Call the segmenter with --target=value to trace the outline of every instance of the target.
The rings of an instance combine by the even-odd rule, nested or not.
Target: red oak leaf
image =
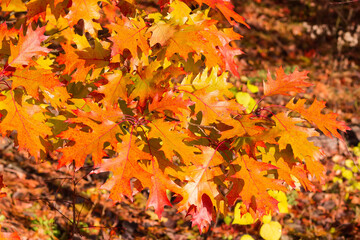
[[[290,91],[291,92],[301,93],[305,91],[301,88],[303,87],[308,87],[314,85],[310,83],[305,81],[308,77],[307,78],[308,71],[299,72],[296,68],[295,70],[292,74],[286,75],[282,67],[280,67],[276,72],[276,77],[275,81],[272,77],[270,72],[268,72],[267,78],[267,82],[264,82],[264,96],[271,96],[280,94],[281,95],[290,95]]]
[[[41,47],[41,43],[47,39],[48,37],[44,35],[45,29],[46,27],[37,28],[34,32],[31,27],[30,25],[25,36],[23,34],[21,30],[20,33],[19,40],[16,46],[10,43],[11,55],[8,60],[10,66],[16,67],[20,65],[29,65],[30,60],[33,56],[44,55],[50,52],[50,49],[45,47]]]

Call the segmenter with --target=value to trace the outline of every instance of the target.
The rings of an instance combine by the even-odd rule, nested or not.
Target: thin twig
[[[76,207],[75,209],[76,203],[76,187],[75,170],[75,161],[73,161],[73,174],[72,178],[73,182],[73,203],[73,211],[72,230],[72,239],[75,239],[76,227]]]

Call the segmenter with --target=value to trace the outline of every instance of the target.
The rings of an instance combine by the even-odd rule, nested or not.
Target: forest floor
[[[319,191],[314,193],[292,191],[287,195],[289,212],[276,215],[272,218],[282,224],[282,239],[360,239],[360,150],[357,146],[360,138],[360,43],[354,44],[356,36],[360,36],[360,3],[356,1],[350,4],[330,4],[326,1],[315,4],[310,1],[280,1],[264,0],[259,3],[252,1],[241,1],[241,6],[236,6],[236,10],[243,15],[251,27],[238,29],[245,38],[239,43],[245,53],[239,58],[239,70],[242,76],[241,80],[232,79],[235,86],[247,92],[246,83],[248,82],[261,88],[268,69],[272,71],[281,65],[287,72],[297,68],[310,71],[311,80],[314,84],[313,91],[304,94],[309,100],[326,100],[328,108],[339,114],[339,118],[348,123],[353,130],[344,136],[345,142],[320,137],[313,140],[324,149],[326,156],[322,161],[326,168],[325,185],[317,185]],[[156,215],[151,209],[145,210],[147,191],[137,194],[133,203],[129,201],[115,204],[108,198],[108,193],[99,189],[107,178],[107,174],[90,174],[91,168],[90,162],[77,172],[70,168],[57,169],[57,162],[53,159],[40,163],[29,160],[27,154],[16,150],[12,141],[7,138],[0,138],[0,171],[3,175],[7,196],[0,199],[0,225],[7,231],[16,231],[22,239],[69,239],[69,233],[75,231],[78,239],[239,239],[244,234],[249,234],[255,239],[259,239],[260,222],[250,225],[229,225],[227,220],[220,216],[208,233],[201,235],[197,229],[192,227],[188,218],[182,213],[177,213],[175,208],[166,208],[162,219],[158,220]],[[74,214],[72,205],[75,205],[76,226],[71,224]],[[284,98],[274,98],[275,103],[284,104]],[[261,93],[252,93],[255,100]]]

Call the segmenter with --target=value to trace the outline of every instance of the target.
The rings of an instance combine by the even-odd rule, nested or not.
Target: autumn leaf
[[[153,156],[150,162],[145,168],[148,172],[152,174],[150,181],[143,181],[142,184],[145,188],[146,186],[149,190],[149,198],[146,205],[147,208],[154,207],[156,213],[161,220],[161,216],[164,210],[164,206],[172,206],[172,205],[167,195],[167,190],[168,190],[174,193],[181,193],[181,188],[171,180],[168,174],[164,168],[165,166],[161,166],[161,161]]]
[[[264,82],[264,97],[268,96],[279,95],[277,94],[284,95],[290,95],[290,91],[291,92],[301,93],[304,92],[303,87],[307,87],[312,86],[312,84],[308,82],[304,81],[309,77],[307,77],[308,71],[299,72],[296,68],[292,74],[286,75],[282,67],[280,67],[276,72],[276,77],[275,81],[272,77],[270,72],[268,72],[267,77],[267,82]]]
[[[212,220],[213,206],[210,198],[205,194],[202,197],[201,205],[195,206],[188,211],[188,215],[192,215],[192,220],[191,218],[192,223],[192,227],[197,226],[198,226],[200,233],[206,232],[208,229],[210,225]]]
[[[112,32],[112,36],[109,38],[113,43],[111,54],[112,58],[118,54],[123,54],[124,49],[128,49],[132,55],[132,57],[137,58],[138,54],[137,53],[137,48],[139,47],[145,55],[149,55],[150,48],[148,42],[149,36],[150,38],[150,33],[147,33],[147,28],[148,28],[143,19],[135,20],[136,19],[130,20],[126,18],[122,19],[117,18],[116,23],[107,26]]]
[[[206,67],[214,67],[217,65],[223,66],[225,65],[222,57],[218,53],[216,49],[217,46],[223,46],[223,44],[219,38],[219,32],[215,25],[216,21],[212,20],[208,20],[192,25],[185,25],[181,26],[179,30],[175,32],[171,38],[169,39],[169,43],[167,47],[165,56],[169,59],[175,54],[178,54],[186,60],[188,59],[188,54],[193,53],[199,56],[204,55],[206,59]]]
[[[231,118],[230,113],[233,112],[244,110],[244,108],[234,100],[232,101],[228,101],[223,97],[221,92],[217,90],[207,93],[207,90],[203,88],[192,93],[184,91],[185,95],[189,97],[191,101],[195,103],[195,113],[202,112],[202,124],[207,125],[216,122],[220,121],[225,122]]]
[[[48,37],[44,35],[45,27],[37,28],[34,32],[31,27],[30,25],[25,36],[23,34],[21,30],[20,33],[19,40],[16,46],[11,42],[10,44],[11,54],[8,60],[10,66],[17,67],[21,65],[29,65],[30,60],[33,56],[44,55],[50,52],[50,49],[40,46],[42,42],[46,40]]]
[[[104,74],[103,77],[108,80],[108,83],[99,87],[97,92],[103,93],[105,96],[103,100],[109,104],[117,104],[119,97],[122,99],[127,101],[128,98],[127,93],[128,95],[126,86],[128,83],[127,79],[123,76],[121,71],[117,70],[113,72]]]
[[[295,189],[296,187],[296,179],[303,186],[305,190],[310,191],[316,191],[316,188],[307,177],[308,172],[305,167],[305,165],[294,160],[292,155],[286,153],[286,151],[276,152],[276,147],[267,148],[265,152],[261,152],[262,157],[262,161],[269,163],[277,167],[276,171],[279,176],[279,178],[284,180],[288,185]]]
[[[189,106],[193,104],[189,99],[184,99],[184,98],[183,94],[175,95],[174,92],[170,91],[163,94],[165,95],[161,98],[157,94],[154,98],[152,102],[149,106],[149,110],[150,112],[155,111],[161,112],[165,114],[166,114],[166,111],[170,111],[174,113],[176,115],[183,115],[183,111],[190,111]]]
[[[56,88],[62,84],[59,81],[57,76],[50,70],[43,69],[39,68],[35,70],[31,70],[28,68],[24,69],[17,69],[9,80],[13,81],[12,82],[12,87],[15,88],[19,86],[23,86],[28,94],[34,98],[39,99],[39,89],[47,91],[53,91],[55,86]]]
[[[98,0],[72,0],[72,4],[68,13],[65,18],[67,19],[70,27],[73,27],[81,18],[84,22],[84,27],[85,31],[87,31],[91,34],[95,34],[95,32],[101,29],[101,28],[100,24],[93,21],[93,19],[96,20],[100,18],[100,8],[98,4]]]
[[[62,157],[60,158],[58,168],[71,164],[74,159],[76,168],[78,169],[83,166],[86,156],[92,153],[92,159],[95,166],[99,166],[105,153],[103,150],[105,142],[109,142],[111,146],[115,147],[117,143],[116,134],[120,132],[120,129],[117,122],[110,119],[105,119],[104,115],[109,114],[109,109],[95,108],[93,106],[92,111],[88,112],[78,111],[78,118],[69,118],[66,122],[79,124],[74,128],[70,128],[58,135],[61,139],[66,139],[76,142],[72,145],[60,149],[57,151],[62,153]],[[121,119],[122,115],[120,111],[116,111],[116,113],[113,112],[109,115],[117,115],[116,118]],[[103,119],[99,123],[95,120],[99,114]],[[91,130],[83,130],[81,125],[85,125],[91,128]]]
[[[168,40],[172,37],[175,32],[176,31],[174,26],[171,25],[166,23],[163,21],[159,21],[147,30],[152,32],[152,34],[150,38],[150,46],[152,47],[157,43],[158,43],[163,46],[164,45],[165,45]]]
[[[228,139],[231,138],[235,137],[252,136],[258,135],[263,133],[264,131],[264,127],[258,125],[263,122],[265,122],[263,120],[253,116],[249,115],[246,115],[239,117],[236,119],[232,119],[232,118],[225,121],[223,122],[231,127],[222,131],[220,140]]]
[[[37,21],[40,16],[44,21],[46,18],[46,11],[47,5],[51,4],[50,3],[50,0],[32,0],[26,3],[27,10],[27,13],[28,21]]]
[[[42,113],[41,108],[35,105],[28,104],[22,97],[19,102],[15,99],[14,93],[11,91],[6,94],[6,99],[0,102],[0,109],[7,112],[6,116],[2,118],[0,125],[0,133],[4,136],[9,135],[13,130],[17,130],[17,141],[20,149],[26,149],[33,156],[38,160],[40,156],[40,151],[46,152],[45,147],[42,142],[47,136],[52,135],[51,130],[45,123],[45,118]]]
[[[231,175],[229,179],[234,183],[230,191],[226,196],[230,205],[233,205],[237,199],[241,199],[248,209],[251,208],[250,214],[251,212],[254,219],[262,217],[262,216],[271,212],[275,212],[279,209],[277,206],[278,202],[268,194],[267,190],[271,189],[273,190],[286,191],[286,187],[283,185],[281,180],[268,178],[266,175],[268,170],[277,169],[275,166],[267,163],[257,161],[244,154],[231,163],[234,170],[240,167],[240,171],[237,170],[234,174]]]
[[[12,29],[8,29],[6,22],[5,22],[1,24],[0,25],[0,49],[3,48],[3,40],[8,41],[12,38],[14,39],[17,35],[19,31],[16,29],[10,28]]]
[[[71,74],[72,80],[74,82],[86,82],[86,78],[91,69],[91,76],[98,77],[102,73],[102,69],[109,63],[110,55],[110,51],[102,44],[106,45],[98,39],[94,39],[94,47],[92,47],[85,36],[73,35],[73,40],[76,44],[77,48],[72,47],[70,43],[62,44],[62,48],[64,49],[65,53],[57,57],[57,63],[66,65],[63,74]]]
[[[210,199],[213,205],[217,207],[217,200],[220,200],[222,198],[217,186],[216,181],[221,182],[219,176],[224,175],[219,165],[224,163],[224,159],[217,150],[208,147],[198,146],[202,152],[198,157],[192,166],[187,166],[183,167],[183,171],[187,174],[188,181],[186,185],[182,188],[182,194],[181,192],[182,200],[178,204],[178,211],[186,210],[193,205],[196,206],[202,206],[202,197],[205,193]]]
[[[118,155],[116,157],[108,159],[104,159],[102,164],[100,168],[97,172],[111,171],[114,175],[100,188],[105,189],[110,191],[110,199],[111,199],[117,202],[123,200],[124,196],[128,197],[131,201],[133,198],[133,191],[131,185],[131,178],[137,178],[140,182],[144,184],[147,182],[151,183],[152,175],[146,171],[138,164],[138,160],[151,159],[152,157],[150,154],[143,151],[139,148],[139,143],[136,137],[132,134],[133,130],[131,133],[124,136],[122,136],[122,142],[117,144],[116,150]]]
[[[5,1],[1,1],[1,11],[8,12],[13,12],[11,11],[18,12],[23,12],[27,10],[25,3],[24,3],[20,0],[3,0]]]
[[[61,54],[57,57],[57,61],[59,64],[63,64],[65,65],[65,69],[63,70],[63,74],[72,74],[72,78],[74,82],[81,82],[85,81],[86,77],[86,76],[92,68],[94,67],[90,65],[86,65],[86,61],[85,59],[81,59],[74,48],[69,44],[62,44],[62,48],[64,49],[65,53],[66,54]]]
[[[169,159],[171,159],[175,156],[175,152],[179,153],[184,163],[188,165],[196,159],[196,155],[193,153],[198,149],[192,146],[187,145],[185,141],[189,136],[186,129],[182,129],[177,123],[165,121],[161,119],[153,120],[150,125],[151,129],[148,135],[149,138],[157,138],[161,139],[162,143],[160,150],[164,152],[165,156]]]
[[[305,108],[305,104],[306,100],[304,99],[299,99],[295,104],[293,99],[285,106],[288,108],[301,114],[301,116],[310,122],[316,125],[326,136],[331,137],[333,135],[339,139],[343,139],[338,130],[345,132],[346,131],[351,129],[347,126],[346,126],[345,122],[336,120],[338,114],[334,113],[322,114],[321,112],[325,107],[325,101],[319,101],[315,99],[311,106],[309,108]]]
[[[310,173],[316,176],[318,180],[323,179],[324,170],[324,166],[318,161],[323,155],[323,153],[319,147],[315,146],[313,142],[309,141],[308,138],[312,136],[317,136],[318,134],[314,129],[306,128],[298,126],[299,123],[303,123],[303,120],[296,118],[290,118],[287,113],[280,113],[273,116],[272,119],[276,122],[277,128],[272,128],[269,132],[279,137],[278,144],[280,150],[285,150],[288,145],[291,146],[292,151],[295,159],[297,158],[301,161],[305,161]]]

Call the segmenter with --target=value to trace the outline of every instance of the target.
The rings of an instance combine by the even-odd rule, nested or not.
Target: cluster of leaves
[[[310,126],[314,125],[326,135],[341,138],[337,130],[346,131],[345,124],[336,120],[337,114],[322,114],[325,103],[316,100],[307,108],[304,99],[292,100],[275,115],[269,106],[258,107],[264,97],[301,93],[311,84],[306,81],[308,73],[296,71],[286,75],[281,67],[276,72],[275,78],[268,72],[263,96],[250,112],[237,102],[229,89],[228,72],[239,78],[235,57],[242,52],[233,43],[242,37],[232,29],[240,24],[247,26],[243,18],[234,12],[231,4],[224,0],[186,0],[160,1],[151,12],[143,11],[133,0],[30,0],[26,4],[19,0],[7,0],[1,2],[3,22],[0,26],[1,81],[1,113],[0,134],[7,136],[16,131],[15,140],[20,149],[25,149],[38,160],[43,159],[49,154],[59,153],[59,167],[73,165],[78,169],[82,167],[87,157],[91,156],[95,168],[94,173],[110,171],[113,176],[103,185],[114,201],[120,201],[125,197],[132,199],[134,194],[147,188],[149,192],[147,207],[153,207],[160,218],[165,207],[176,203],[179,211],[185,211],[192,216],[192,222],[202,231],[207,229],[216,211],[223,213],[240,200],[242,204],[240,214],[250,213],[253,219],[277,211],[279,202],[267,192],[271,190],[285,191],[289,188],[298,188],[301,184],[307,191],[316,189],[307,177],[322,179],[323,166],[318,162],[322,151],[307,138],[319,134]],[[228,22],[228,28],[222,27],[216,19],[224,17]],[[167,191],[173,192],[173,198],[169,199]],[[18,12],[17,19],[12,12]]]

